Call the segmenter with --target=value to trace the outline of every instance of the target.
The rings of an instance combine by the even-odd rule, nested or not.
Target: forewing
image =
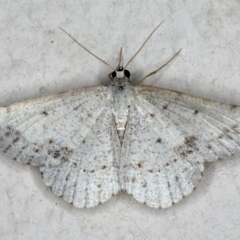
[[[120,146],[108,97],[107,87],[100,87],[84,88],[74,91],[72,91],[57,95],[15,104],[5,108],[0,108],[0,148],[10,157],[19,162],[39,167],[46,185],[50,187],[55,194],[63,197],[63,199],[77,207],[92,207],[100,203],[107,201],[112,195],[117,194],[119,190],[118,175],[118,166]]]
[[[240,149],[240,108],[194,97],[184,94],[148,86],[140,86],[135,88],[135,92],[123,143],[120,171],[122,189],[125,190],[137,200],[152,207],[159,208],[166,208],[179,201],[194,190],[201,177],[204,170],[204,163],[226,158],[232,155]]]

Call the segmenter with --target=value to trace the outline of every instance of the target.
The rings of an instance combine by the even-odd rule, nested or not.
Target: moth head
[[[117,69],[111,73],[109,75],[112,80],[116,78],[117,79],[126,79],[126,77],[128,81],[130,77],[130,72],[126,69],[123,68],[123,66],[119,66],[118,68],[117,66]]]

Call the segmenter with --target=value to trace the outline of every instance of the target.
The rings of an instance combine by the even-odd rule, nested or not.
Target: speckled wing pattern
[[[196,187],[204,171],[204,163],[226,158],[230,156],[240,149],[240,107],[215,102],[194,97],[184,94],[149,86],[135,86],[123,140],[122,147],[120,143],[107,87],[100,86],[96,87],[84,88],[56,95],[14,104],[8,107],[0,108],[0,148],[10,157],[19,162],[39,167],[45,184],[50,187],[55,194],[77,207],[92,207],[104,202],[122,190],[130,194],[138,201],[154,208],[166,208],[179,201],[185,196],[189,195]]]
[[[183,197],[188,195],[194,190],[202,176],[204,169],[204,163],[226,158],[232,155],[240,149],[240,108],[236,106],[227,105],[199,98],[176,92],[149,86],[137,86],[134,90],[134,99],[131,108],[122,147],[120,166],[120,180],[122,189],[133,196],[138,201],[154,208],[166,208],[180,201]]]
[[[107,98],[107,87],[101,86],[100,87],[84,88],[52,96],[15,104],[5,108],[0,108],[0,148],[10,157],[19,162],[39,167],[45,184],[50,187],[55,194],[63,197],[63,199],[77,207],[92,207],[106,201],[114,195],[120,190],[118,176],[120,145],[111,110],[110,102]]]

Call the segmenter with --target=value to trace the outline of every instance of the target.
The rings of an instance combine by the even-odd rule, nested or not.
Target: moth
[[[53,193],[79,208],[92,207],[105,202],[120,191],[125,191],[138,201],[154,208],[167,208],[181,200],[195,189],[203,174],[205,163],[227,158],[240,150],[240,106],[228,105],[188,95],[178,92],[141,84],[133,86],[130,79],[130,73],[126,67],[138,53],[156,29],[156,28],[124,68],[121,64],[121,50],[118,65],[109,76],[112,83],[108,86],[96,86],[83,88],[23,102],[0,108],[0,149],[10,157],[18,162],[31,165],[39,168],[44,182],[51,189]],[[174,58],[178,52],[168,62],[155,71],[147,75],[144,79],[157,72]],[[99,58],[73,39],[82,47],[100,60],[109,66],[106,62]]]

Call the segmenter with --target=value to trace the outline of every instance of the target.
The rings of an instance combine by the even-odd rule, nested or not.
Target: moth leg
[[[108,74],[108,78],[112,81],[113,81],[112,74],[112,72]]]

